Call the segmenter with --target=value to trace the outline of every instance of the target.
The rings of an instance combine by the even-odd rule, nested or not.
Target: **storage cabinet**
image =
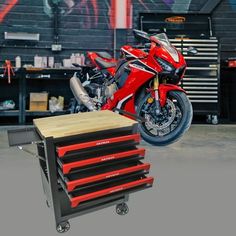
[[[208,115],[212,116],[212,122],[218,121],[217,116],[220,115],[220,61],[219,44],[218,39],[214,38],[202,39],[171,39],[172,44],[184,55],[187,65],[187,69],[184,77],[181,83],[182,88],[186,90],[188,96],[193,106],[194,114]],[[195,55],[187,55],[187,47],[195,47],[199,52]]]
[[[46,196],[47,202],[54,212],[57,229],[60,232],[66,232],[69,228],[68,219],[112,205],[116,205],[116,212],[122,215],[128,212],[127,202],[129,194],[141,190],[151,187],[153,183],[153,177],[146,177],[150,169],[150,164],[142,162],[145,155],[145,149],[138,147],[141,138],[137,132],[137,122],[109,111],[96,112],[68,115],[63,116],[38,119],[34,120],[35,129],[36,134],[31,135],[31,140],[38,136],[37,142],[38,148],[38,155],[41,156],[40,163],[40,167],[44,192]],[[9,139],[13,138],[14,146],[19,139],[20,141],[21,132],[12,132]],[[30,137],[29,132],[35,132],[28,130],[27,136]]]

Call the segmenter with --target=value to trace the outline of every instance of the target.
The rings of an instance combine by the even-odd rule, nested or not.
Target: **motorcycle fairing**
[[[147,53],[143,51],[132,47],[133,46],[128,45],[124,45],[121,49],[122,52],[126,55],[128,55],[136,59],[137,59],[141,57],[146,57],[148,54]]]
[[[115,108],[119,104],[120,108],[126,111],[134,114],[135,112],[135,95],[141,86],[152,79],[154,75],[155,74],[149,71],[145,71],[137,67],[135,67],[129,66],[130,72],[123,87],[114,93],[113,98],[108,99],[107,103],[102,107],[102,110],[108,109],[111,110]],[[118,102],[122,101],[122,104]],[[128,99],[123,99],[126,98]]]
[[[135,94],[137,93],[139,86],[133,86],[133,88],[132,89],[127,87],[121,89],[114,94],[114,98],[112,99],[108,99],[107,103],[102,107],[102,110],[110,109],[111,110],[115,108],[116,107],[120,109],[122,109],[133,114],[135,114],[136,113],[135,108]],[[176,85],[168,84],[160,84],[159,87],[159,93],[160,103],[161,107],[164,107],[166,103],[167,98],[167,94],[171,91],[178,91],[186,93],[182,88]],[[148,89],[147,92],[149,92],[154,99],[155,97],[154,90],[152,89]],[[145,82],[151,79],[152,78],[148,78]],[[128,116],[132,119],[134,117]]]
[[[134,60],[133,62],[128,65],[131,67],[133,67],[139,69],[143,71],[147,71],[145,72],[155,75],[157,72],[151,67],[146,64],[145,64],[140,60]]]
[[[115,80],[117,84],[119,89],[123,87],[126,82],[127,79],[129,75],[128,64],[130,63],[126,61],[124,61],[119,67],[114,77]]]

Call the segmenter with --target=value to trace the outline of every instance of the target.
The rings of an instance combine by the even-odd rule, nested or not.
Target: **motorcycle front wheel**
[[[161,108],[161,112],[157,115],[156,109],[156,105],[154,100],[149,93],[141,100],[137,109],[137,115],[145,119],[145,121],[139,124],[139,130],[142,137],[145,141],[153,145],[160,146],[165,146],[177,141],[189,128],[191,124],[192,120],[193,114],[192,106],[188,98],[185,93],[178,91],[170,91],[167,96],[167,100],[165,106]]]

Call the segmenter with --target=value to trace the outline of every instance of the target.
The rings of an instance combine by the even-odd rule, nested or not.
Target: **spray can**
[[[21,66],[21,57],[19,56],[18,55],[15,59],[15,66],[16,68],[20,68]]]

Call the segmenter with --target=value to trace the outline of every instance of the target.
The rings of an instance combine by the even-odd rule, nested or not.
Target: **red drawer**
[[[73,208],[77,207],[80,203],[97,198],[111,194],[134,188],[139,186],[142,185],[152,185],[154,180],[152,177],[147,177],[149,178],[146,178],[130,182],[112,187],[104,189],[90,193],[75,197],[74,197],[70,199],[71,203],[71,207]]]
[[[140,142],[140,135],[138,134],[131,134],[133,135],[129,135],[112,138],[105,139],[92,141],[83,143],[69,145],[67,146],[57,147],[58,158],[59,156],[60,158],[64,156],[69,152],[70,152],[82,149],[89,148],[97,146],[101,146],[104,145],[117,143],[121,142],[130,141]]]
[[[116,160],[129,157],[132,156],[138,155],[143,156],[145,155],[145,149],[136,149],[134,150],[133,150],[117,153],[107,155],[94,158],[91,158],[84,160],[73,162],[68,163],[66,164],[62,164],[62,170],[63,174],[67,174],[73,169],[94,164],[105,162],[113,160]]]
[[[116,177],[127,174],[135,172],[144,170],[148,171],[150,168],[150,164],[140,164],[138,165],[126,168],[120,169],[113,171],[108,172],[101,174],[91,176],[84,178],[79,179],[67,182],[66,185],[67,191],[69,192],[73,191],[76,187],[94,182]]]

